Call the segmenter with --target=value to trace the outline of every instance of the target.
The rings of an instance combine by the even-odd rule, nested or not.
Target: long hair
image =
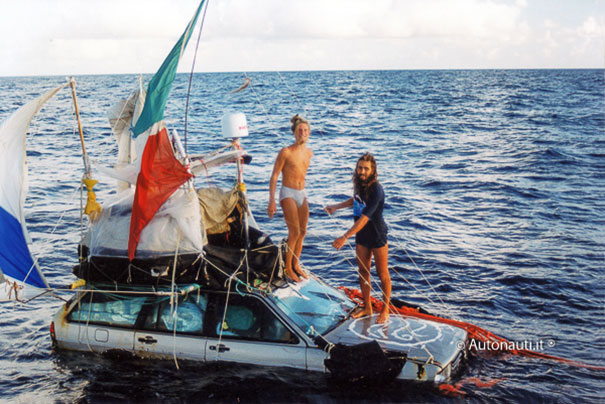
[[[299,124],[307,124],[310,130],[310,125],[307,119],[304,118],[298,114],[296,114],[289,120],[292,124],[291,129],[294,134]]]
[[[364,153],[358,160],[354,171],[352,181],[353,179],[355,193],[361,195],[365,199],[367,196],[367,191],[370,186],[378,180],[378,177],[376,161],[371,153]],[[366,161],[371,163],[372,172],[367,180],[361,180],[358,175],[357,170],[360,161]]]

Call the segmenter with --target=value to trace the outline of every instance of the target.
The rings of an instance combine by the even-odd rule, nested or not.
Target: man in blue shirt
[[[388,257],[387,228],[383,218],[383,212],[385,197],[384,191],[377,178],[376,161],[370,153],[366,153],[358,159],[353,177],[354,189],[354,196],[346,201],[338,204],[328,206],[324,208],[327,213],[332,214],[338,209],[353,207],[354,225],[340,237],[335,240],[332,245],[338,250],[343,246],[348,238],[355,234],[356,246],[356,253],[359,275],[359,280],[365,306],[361,312],[354,314],[354,317],[359,317],[372,315],[372,308],[370,298],[371,287],[370,280],[371,261],[374,256],[376,270],[380,279],[383,295],[384,306],[378,318],[376,323],[384,323],[388,320],[391,289],[391,282],[388,267]]]

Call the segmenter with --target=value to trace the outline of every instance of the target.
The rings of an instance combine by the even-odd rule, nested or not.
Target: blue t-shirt
[[[376,182],[369,187],[365,200],[361,195],[355,193],[353,200],[353,215],[355,220],[358,220],[363,214],[369,218],[368,222],[356,235],[356,243],[360,244],[369,248],[378,248],[384,246],[387,242],[387,233],[388,229],[383,217],[383,211],[385,199],[384,191],[380,183]]]

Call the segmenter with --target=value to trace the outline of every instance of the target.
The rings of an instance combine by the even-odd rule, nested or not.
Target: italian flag
[[[165,106],[178,65],[192,32],[204,3],[202,0],[195,14],[189,23],[185,31],[175,45],[149,84],[143,110],[133,129],[133,138],[146,135],[147,139],[141,159],[141,167],[138,175],[131,217],[128,247],[129,260],[133,260],[141,234],[146,225],[150,222],[157,211],[164,203],[179,187],[193,176],[175,157],[163,119]]]

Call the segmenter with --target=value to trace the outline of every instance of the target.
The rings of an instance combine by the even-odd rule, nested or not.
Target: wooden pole
[[[91,169],[89,160],[86,152],[82,126],[78,107],[75,84],[76,85],[75,79],[71,76],[70,81],[70,86],[72,90],[72,96],[73,98],[81,143],[82,148],[85,173],[83,181],[87,189],[87,202],[84,211],[84,213],[88,215],[91,221],[95,221],[99,216],[102,209],[100,205],[96,200],[96,196],[93,190],[94,185],[96,185],[98,181],[91,178]]]
[[[82,149],[83,155],[83,160],[85,172],[86,177],[90,177],[90,172],[91,172],[89,160],[86,152],[82,126],[80,117],[79,110],[76,93],[76,84],[75,80],[72,76],[70,79],[70,85],[75,108],[75,112],[77,120]]]

